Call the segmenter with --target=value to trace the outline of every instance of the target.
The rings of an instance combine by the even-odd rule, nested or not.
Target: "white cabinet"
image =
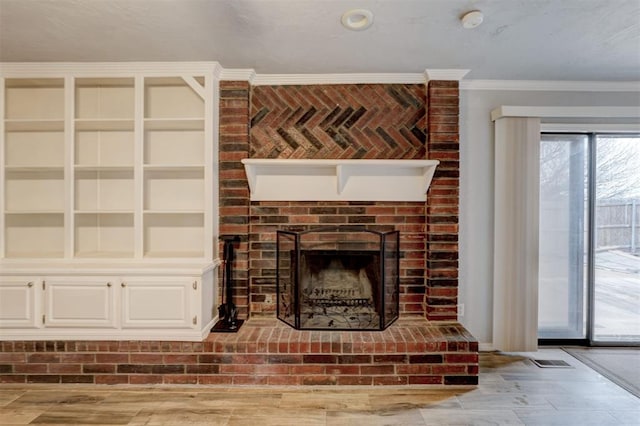
[[[98,63],[94,64],[0,63],[0,284],[0,325],[3,339],[12,327],[34,327],[39,338],[80,335],[91,338],[155,337],[143,330],[172,330],[173,338],[203,336],[214,319],[211,298],[202,296],[205,290],[217,294],[216,273],[209,279],[202,279],[216,264],[218,202],[217,165],[217,132],[218,84],[215,63]],[[38,274],[45,286],[21,287],[23,276]]]
[[[193,277],[181,279],[156,277],[148,279],[130,279],[122,282],[122,328],[192,328],[198,324],[198,320],[195,302],[198,298],[200,285],[199,278]]]
[[[103,327],[115,327],[115,296],[113,278],[99,278],[89,276],[85,277],[63,277],[51,279],[44,281],[44,316],[43,321],[46,327],[80,327],[84,328]]]
[[[30,277],[4,277],[0,282],[0,328],[7,328],[11,327],[18,328],[36,328],[39,315],[39,291],[41,282],[38,278]]]
[[[101,340],[173,340],[200,341],[206,336],[216,320],[217,272],[218,261],[211,264],[186,264],[132,266],[124,264],[80,265],[72,272],[66,263],[49,263],[31,267],[25,262],[13,265],[15,276],[0,274],[0,340],[17,339],[54,339],[59,340],[78,339]],[[34,268],[39,275],[28,275],[27,271]]]

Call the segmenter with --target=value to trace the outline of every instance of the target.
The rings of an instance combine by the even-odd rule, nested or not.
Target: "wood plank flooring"
[[[437,388],[421,386],[382,387],[291,387],[153,386],[149,387],[84,385],[4,385],[0,386],[0,425],[226,425],[277,426],[294,425],[366,426],[389,425],[564,425],[640,425],[640,400],[559,349],[544,349],[532,354],[508,354],[482,353],[480,359],[480,383],[478,387]],[[563,369],[538,368],[529,359],[565,359],[572,367]]]

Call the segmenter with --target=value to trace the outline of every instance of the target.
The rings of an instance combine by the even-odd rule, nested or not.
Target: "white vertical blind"
[[[540,119],[528,117],[503,117],[495,120],[495,134],[494,267],[494,286],[493,345],[495,349],[506,351],[537,351],[538,311],[538,255],[539,203],[539,161]]]

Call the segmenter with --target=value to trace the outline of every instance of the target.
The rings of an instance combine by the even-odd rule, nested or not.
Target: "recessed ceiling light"
[[[371,11],[364,9],[355,9],[345,12],[342,16],[341,21],[344,27],[348,29],[356,31],[360,31],[364,30],[368,28],[372,25],[373,21],[373,14]]]
[[[482,12],[477,10],[475,10],[467,13],[462,16],[461,19],[462,24],[465,29],[470,29],[475,28],[483,22],[484,16]]]

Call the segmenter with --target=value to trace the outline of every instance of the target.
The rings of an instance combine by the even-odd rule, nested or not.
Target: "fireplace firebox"
[[[300,231],[282,230],[277,231],[277,318],[298,330],[384,330],[399,317],[399,231],[382,231],[350,226],[331,226]]]

